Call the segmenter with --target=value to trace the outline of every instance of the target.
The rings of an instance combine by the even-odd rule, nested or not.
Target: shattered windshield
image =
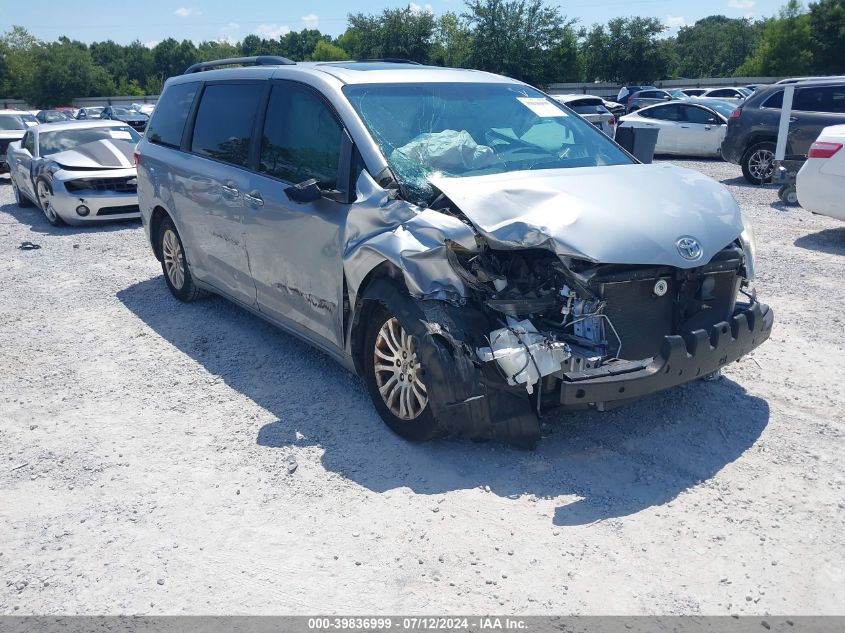
[[[344,92],[377,143],[407,196],[418,204],[430,203],[437,193],[427,179],[432,174],[461,177],[517,171],[629,164],[634,162],[598,129],[535,89],[523,85],[466,83],[423,83],[419,84],[365,84],[344,86]]]

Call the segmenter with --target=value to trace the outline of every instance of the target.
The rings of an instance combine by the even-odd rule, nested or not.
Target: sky
[[[36,10],[27,10],[21,0],[0,0],[0,32],[10,29],[12,25],[22,25],[41,40],[54,40],[63,35],[89,43],[109,39],[125,45],[136,39],[150,46],[166,38],[201,40],[240,40],[251,33],[273,38],[301,28],[318,28],[335,37],[345,30],[347,13],[379,13],[383,8],[407,6],[408,2],[393,1],[358,3],[341,0],[308,0],[301,2],[273,0],[180,0],[174,2],[155,0],[48,0]],[[582,27],[606,22],[613,17],[635,15],[658,17],[669,29],[666,34],[674,34],[680,26],[693,24],[697,19],[713,14],[756,18],[773,15],[787,0],[713,0],[705,3],[698,0],[574,0],[559,3],[552,0],[568,18],[576,18]],[[463,0],[419,0],[415,7],[439,14],[448,11],[462,12],[464,5]]]

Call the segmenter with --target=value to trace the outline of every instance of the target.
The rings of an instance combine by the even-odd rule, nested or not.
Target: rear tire
[[[424,383],[425,373],[417,355],[417,341],[409,335],[403,323],[385,307],[379,304],[370,315],[364,342],[363,364],[366,384],[374,405],[383,420],[390,429],[405,439],[416,442],[430,440],[442,434],[433,414],[428,399],[428,389]]]
[[[159,229],[158,242],[160,250],[162,268],[166,284],[174,297],[184,302],[190,302],[207,295],[205,291],[196,286],[192,277],[187,261],[184,248],[177,230],[172,220],[168,217],[161,222]]]
[[[783,203],[788,206],[798,206],[797,190],[794,185],[784,185],[779,188],[778,195]]]
[[[755,185],[761,185],[771,180],[774,169],[773,165],[775,150],[775,144],[772,142],[761,142],[753,145],[744,153],[741,160],[741,164],[743,175],[748,182]]]

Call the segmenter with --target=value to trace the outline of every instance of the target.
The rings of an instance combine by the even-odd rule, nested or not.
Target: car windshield
[[[26,120],[23,115],[13,114],[0,114],[0,130],[9,131],[25,130],[27,127]]]
[[[632,164],[632,160],[594,126],[571,114],[551,98],[528,86],[510,84],[450,83],[424,84],[366,84],[345,86],[343,91],[377,143],[408,198],[420,204],[430,204],[438,193],[427,180],[432,174],[461,177],[517,171]]]
[[[114,127],[106,127],[84,128],[76,127],[69,129],[40,133],[39,138],[39,148],[40,156],[46,156],[71,149],[80,145],[104,139],[110,139],[127,141],[137,143],[141,138],[135,130],[128,126],[116,126]]]
[[[112,113],[116,115],[132,115],[137,114],[137,112],[127,107],[112,107]]]

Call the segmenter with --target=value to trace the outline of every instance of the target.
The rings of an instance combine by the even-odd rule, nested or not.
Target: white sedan
[[[673,154],[677,155],[719,157],[721,152],[721,144],[727,130],[727,119],[735,108],[737,104],[710,100],[705,103],[692,100],[676,101],[646,107],[621,117],[617,130],[626,127],[659,129],[659,133],[655,150],[655,154]]]
[[[806,209],[814,213],[828,216],[845,221],[845,147],[845,125],[837,125],[824,128],[816,141],[809,150],[806,161],[798,173],[796,182],[798,202]]]

